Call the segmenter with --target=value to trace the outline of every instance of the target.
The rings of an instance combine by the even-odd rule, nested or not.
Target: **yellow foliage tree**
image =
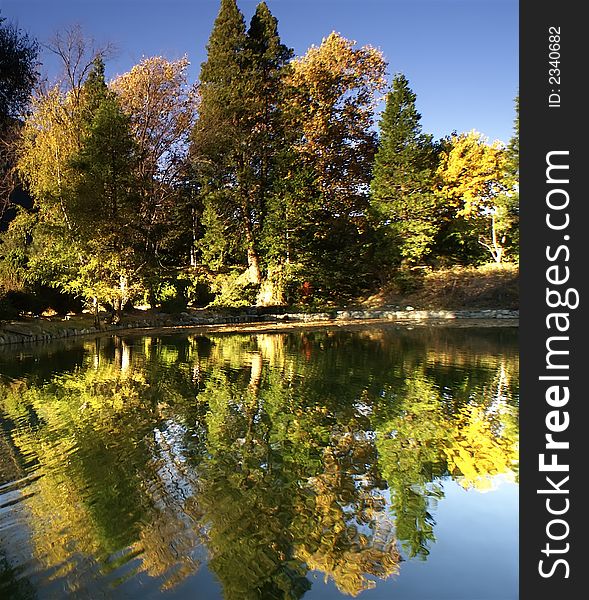
[[[437,171],[438,181],[438,191],[443,199],[446,216],[462,218],[480,230],[478,240],[491,254],[495,262],[500,263],[504,257],[504,248],[509,222],[507,211],[504,205],[506,152],[504,146],[497,141],[490,145],[483,135],[474,131],[452,135],[445,143],[445,147],[440,156],[440,163]]]
[[[186,161],[190,133],[195,121],[197,102],[196,87],[188,83],[188,68],[190,64],[186,57],[173,61],[159,56],[144,59],[129,71],[116,78],[109,87],[116,93],[123,110],[130,118],[130,127],[138,147],[137,179],[140,183],[137,191],[140,199],[138,214],[139,225],[143,236],[144,259],[150,273],[159,272],[163,263],[168,264],[184,263],[194,259],[193,248],[196,237],[196,207],[185,183],[187,178],[187,165]],[[155,304],[153,285],[148,285],[151,296],[150,303]],[[176,258],[170,256],[170,248],[183,255]],[[184,234],[191,249],[184,248],[186,243],[179,240]]]
[[[144,59],[127,73],[119,76],[111,83],[111,87],[117,94],[122,108],[131,117],[131,128],[138,146],[141,159],[138,167],[141,178],[146,186],[146,193],[151,199],[153,211],[164,210],[160,200],[173,193],[172,186],[178,176],[186,154],[190,131],[193,125],[196,111],[196,91],[194,86],[189,85],[187,71],[190,63],[185,57],[176,61],[157,56]]]
[[[354,49],[355,43],[333,31],[318,47],[312,46],[304,56],[293,61],[290,83],[294,91],[291,101],[293,114],[299,121],[302,132],[298,150],[316,169],[317,182],[325,200],[333,206],[350,208],[350,199],[358,198],[361,185],[369,183],[370,170],[376,147],[376,134],[372,128],[374,109],[378,100],[378,94],[384,92],[386,63],[382,54],[378,49],[368,46]]]
[[[64,225],[71,229],[71,220],[68,214],[68,203],[76,177],[71,165],[72,158],[80,150],[79,123],[73,95],[64,95],[56,85],[45,93],[34,97],[30,115],[26,120],[22,132],[20,150],[18,154],[18,170],[29,191],[35,199],[40,217],[52,225]]]

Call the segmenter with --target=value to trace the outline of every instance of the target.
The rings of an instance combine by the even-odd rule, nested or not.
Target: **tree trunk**
[[[197,267],[197,252],[198,230],[198,221],[197,214],[196,210],[192,209],[191,213],[192,217],[191,237],[190,256],[190,267]]]
[[[252,248],[248,248],[248,278],[251,283],[260,284],[262,279],[260,270],[258,257],[256,251]]]
[[[248,246],[247,250],[248,270],[248,278],[251,283],[261,284],[262,279],[258,254],[255,248],[254,238],[251,225],[246,215],[244,217],[246,238]]]
[[[155,310],[157,302],[154,288],[150,285],[148,292],[148,300],[151,310]]]
[[[493,211],[492,215],[491,228],[491,242],[490,244],[479,238],[479,243],[485,247],[490,253],[496,263],[500,264],[502,261],[504,250],[502,245],[505,241],[505,235],[502,239],[500,244],[497,238],[497,234],[495,217],[495,213]]]
[[[120,324],[122,320],[122,312],[123,308],[127,302],[128,298],[127,283],[127,277],[124,275],[120,275],[119,280],[120,299],[115,300],[116,319],[116,323]]]
[[[93,297],[93,308],[94,322],[94,326],[101,330],[101,326],[99,314],[99,305],[97,297]]]
[[[120,299],[116,298],[112,300],[111,311],[111,315],[110,320],[111,324],[115,324],[115,325],[120,323]]]
[[[502,261],[503,248],[499,244],[497,238],[496,224],[495,217],[495,213],[493,213],[492,218],[492,237],[494,252],[493,256],[497,264],[501,263]]]
[[[240,203],[241,215],[247,246],[247,257],[248,263],[247,278],[250,283],[261,284],[262,280],[261,272],[259,262],[259,258],[254,237],[254,228],[251,215],[249,196],[248,192],[244,188],[242,199]],[[244,156],[243,161],[245,165],[246,160]]]

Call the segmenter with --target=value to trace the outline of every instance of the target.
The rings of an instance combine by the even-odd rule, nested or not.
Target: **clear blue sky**
[[[319,45],[324,37],[334,30],[362,45],[370,44],[382,50],[389,64],[389,81],[394,72],[403,72],[417,96],[417,108],[421,112],[424,131],[439,139],[455,130],[459,132],[476,129],[490,138],[507,142],[513,133],[514,99],[518,92],[518,0],[267,0],[270,9],[279,20],[279,30],[283,41],[302,56],[311,44]],[[163,55],[171,59],[187,55],[191,62],[191,76],[197,80],[201,62],[205,59],[205,48],[220,0],[0,0],[1,14],[42,42],[47,42],[56,31],[74,23],[80,24],[85,34],[100,42],[113,41],[119,52],[107,65],[107,75],[112,77],[128,70],[144,56]],[[237,0],[248,24],[258,0]],[[44,71],[50,79],[56,77],[55,68],[44,53]]]

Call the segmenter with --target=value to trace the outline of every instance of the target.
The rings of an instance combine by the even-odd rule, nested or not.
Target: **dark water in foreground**
[[[243,600],[256,599],[332,599],[359,595],[362,599],[471,600],[517,599],[517,441],[518,365],[516,328],[401,330],[390,327],[350,331],[295,331],[287,334],[127,337],[24,349],[0,348],[0,598],[182,598]]]

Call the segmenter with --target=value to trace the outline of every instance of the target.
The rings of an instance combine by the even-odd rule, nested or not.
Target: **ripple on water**
[[[513,579],[497,576],[518,537],[500,503],[501,487],[493,484],[516,468],[518,370],[516,337],[509,331],[372,328],[365,330],[298,330],[287,334],[183,336],[119,336],[80,341],[51,351],[44,347],[19,357],[0,356],[10,375],[0,380],[0,573],[0,598],[144,598],[150,596],[225,598],[320,597],[327,589],[333,598],[356,594],[375,586],[394,598],[396,581],[413,572],[407,565],[422,558],[422,579],[449,586],[435,551],[438,546],[472,569],[491,574],[494,597],[514,597]],[[476,531],[456,531],[464,521],[485,535],[486,556],[479,556]],[[484,527],[460,511],[488,515],[493,528]],[[418,598],[420,578],[414,578],[411,589]],[[444,523],[437,515],[459,516]],[[477,597],[476,586],[464,594]]]

